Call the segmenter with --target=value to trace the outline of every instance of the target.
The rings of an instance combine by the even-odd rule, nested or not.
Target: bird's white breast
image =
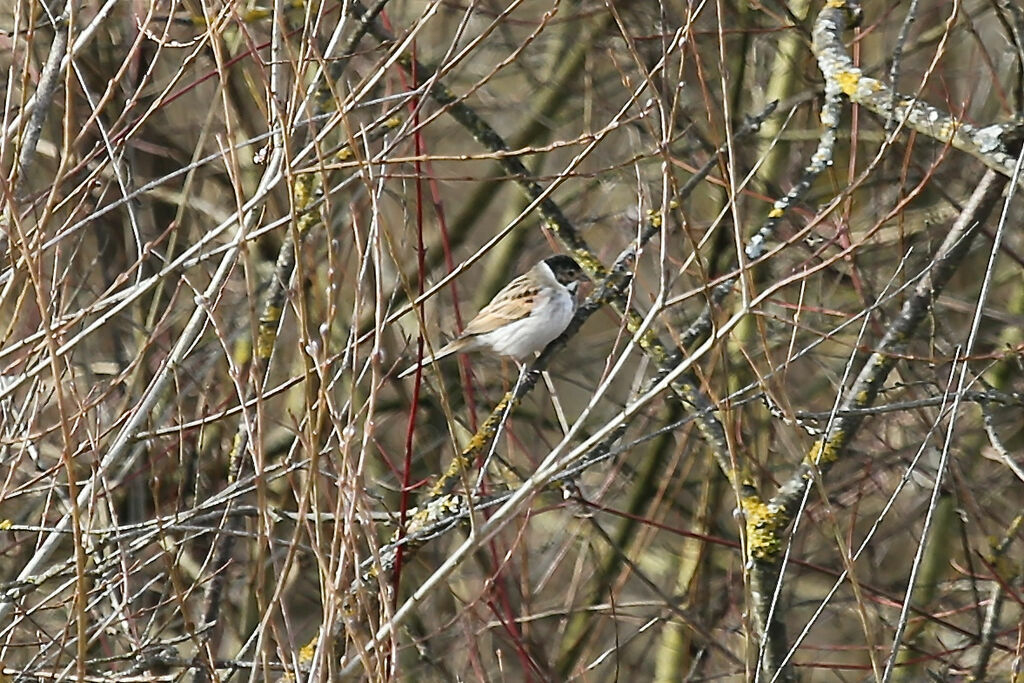
[[[575,306],[574,300],[568,289],[556,283],[554,286],[544,288],[535,303],[534,308],[530,315],[493,331],[480,336],[480,341],[492,348],[495,353],[522,361],[532,354],[542,350],[565,330],[572,318]]]

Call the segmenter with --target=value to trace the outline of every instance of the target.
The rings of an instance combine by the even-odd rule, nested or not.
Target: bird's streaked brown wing
[[[540,288],[530,283],[526,274],[513,280],[494,297],[468,324],[459,339],[462,339],[490,332],[502,326],[528,316],[531,312],[534,301],[540,292]]]

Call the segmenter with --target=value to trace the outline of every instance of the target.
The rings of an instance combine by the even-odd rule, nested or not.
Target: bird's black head
[[[587,276],[583,272],[577,262],[570,256],[558,254],[547,258],[544,261],[551,270],[558,282],[564,286],[569,286],[570,284],[588,280]]]

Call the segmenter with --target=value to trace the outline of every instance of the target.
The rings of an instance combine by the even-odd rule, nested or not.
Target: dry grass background
[[[820,2],[386,2],[374,29],[345,49],[361,20],[350,2],[131,2],[10,0],[0,13],[4,98],[0,240],[0,659],[3,680],[772,680],[1016,679],[1022,675],[1021,595],[1024,285],[1020,198],[1000,202],[906,344],[860,429],[779,533],[784,571],[772,615],[789,660],[763,659],[755,573],[741,502],[767,499],[795,475],[837,405],[928,267],[986,169],[979,161],[916,132],[887,136],[885,120],[844,105],[833,162],[787,214],[755,267],[736,255],[799,177],[818,141],[823,84],[809,40]],[[548,363],[549,373],[508,416],[482,476],[478,460],[454,481],[455,492],[476,491],[473,514],[395,554],[388,544],[517,377],[515,367],[475,356],[396,381],[425,338],[435,349],[511,277],[572,240],[536,210],[499,158],[518,158],[564,214],[606,268],[650,225],[656,232],[634,261],[626,299],[670,350],[683,343],[691,382],[716,410],[704,413],[656,386],[659,358],[640,350],[613,307],[601,307]],[[867,73],[979,126],[1021,114],[1021,13],[1002,0],[943,2],[895,3],[870,1],[849,49]],[[586,467],[546,479],[484,537],[487,520],[551,453],[573,448],[623,423]],[[440,85],[506,140],[508,152],[487,148],[428,88]],[[713,285],[740,271],[742,281],[714,311],[717,334],[691,342],[684,333],[705,307]],[[406,69],[408,54],[438,69],[436,82]],[[743,125],[780,100],[756,135]],[[721,444],[704,439],[708,421],[721,426]],[[710,160],[710,173],[692,189],[681,189]]]

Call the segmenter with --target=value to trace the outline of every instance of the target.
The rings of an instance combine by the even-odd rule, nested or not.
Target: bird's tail
[[[419,363],[415,363],[405,369],[397,375],[397,379],[401,379],[411,374],[416,371],[418,367],[424,367],[453,354],[457,352],[460,348],[449,345],[431,356],[424,357]]]

